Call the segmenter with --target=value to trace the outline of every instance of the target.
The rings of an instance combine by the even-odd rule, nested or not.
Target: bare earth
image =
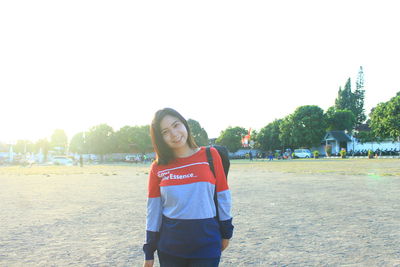
[[[400,266],[400,159],[341,160],[304,160],[263,162],[233,161],[229,178],[229,183],[232,191],[235,232],[229,248],[224,252],[220,266]],[[0,167],[0,266],[141,266],[143,259],[142,246],[144,239],[147,178],[149,165],[128,165],[124,166],[47,167]]]

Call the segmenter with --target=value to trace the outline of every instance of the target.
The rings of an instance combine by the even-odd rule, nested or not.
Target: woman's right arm
[[[159,183],[159,178],[154,174],[153,165],[149,175],[148,195],[147,206],[146,233],[146,242],[143,246],[143,250],[145,254],[145,264],[149,260],[148,264],[151,264],[150,260],[154,260],[154,253],[156,250],[159,237],[159,232],[161,224],[162,218],[162,210],[161,197]],[[153,265],[144,265],[147,266],[151,266]]]

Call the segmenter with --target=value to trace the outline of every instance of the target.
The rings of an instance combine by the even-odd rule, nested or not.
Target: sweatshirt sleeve
[[[146,242],[143,247],[143,250],[145,254],[145,259],[148,260],[154,259],[154,252],[156,251],[159,238],[159,232],[161,224],[162,216],[162,209],[160,189],[158,176],[154,173],[154,169],[153,165],[150,172],[149,176],[148,191],[147,208],[146,229]]]
[[[218,203],[219,220],[221,235],[223,239],[230,239],[233,234],[233,230],[234,226],[232,225],[231,206],[232,202],[231,200],[231,196],[226,177],[224,171],[221,158],[218,152],[215,148],[211,149],[213,159],[215,172],[216,176],[216,187]]]

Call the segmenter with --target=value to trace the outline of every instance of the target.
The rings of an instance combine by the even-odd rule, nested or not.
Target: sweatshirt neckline
[[[188,160],[194,157],[195,157],[201,153],[202,150],[203,152],[204,148],[205,147],[200,147],[200,149],[191,155],[186,157],[179,158],[175,158],[175,160],[173,161],[178,162]]]

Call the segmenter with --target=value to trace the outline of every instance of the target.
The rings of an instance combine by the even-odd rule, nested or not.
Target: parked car
[[[294,156],[294,158],[312,158],[312,154],[310,150],[308,149],[295,149],[293,154]]]
[[[138,155],[127,155],[125,158],[125,162],[135,163],[139,163],[141,160],[140,156]]]
[[[74,164],[73,158],[72,160],[71,158],[64,156],[57,156],[53,158],[52,162],[54,165],[58,165],[73,166]]]

